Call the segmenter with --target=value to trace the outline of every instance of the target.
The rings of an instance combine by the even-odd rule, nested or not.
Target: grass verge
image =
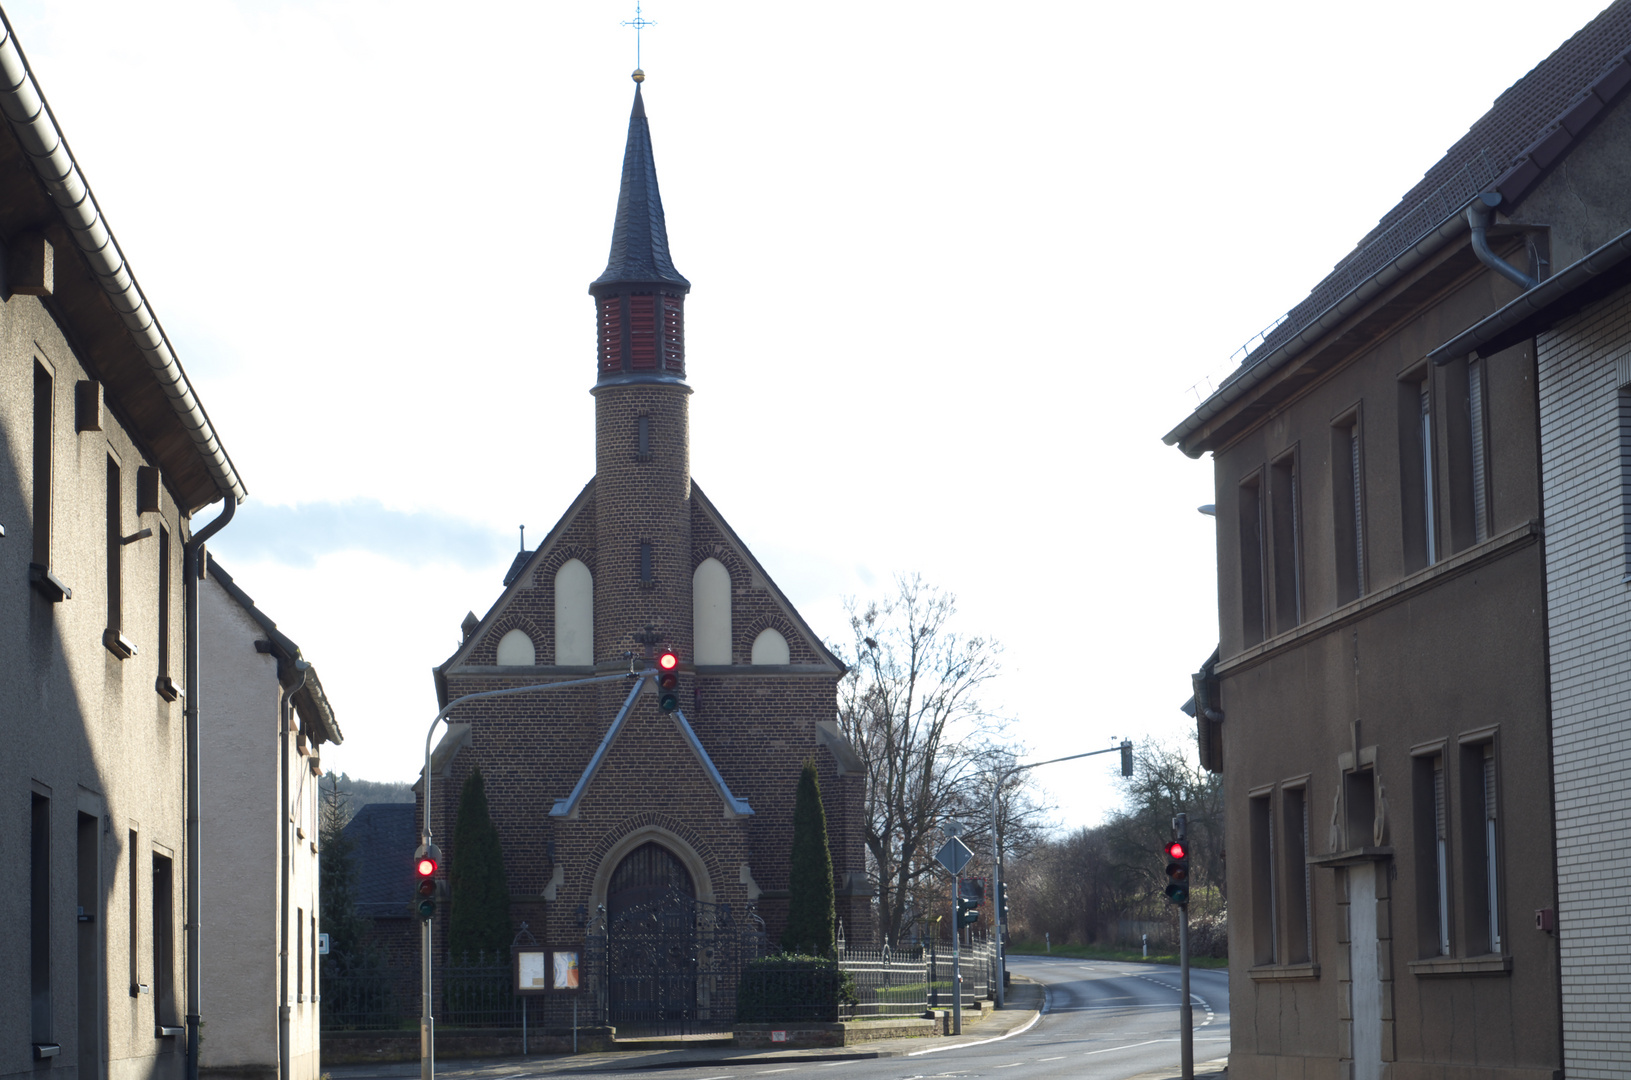
[[[1178,953],[1152,953],[1145,958],[1139,949],[1131,948],[1124,949],[1089,945],[1073,945],[1052,947],[1051,951],[1042,943],[1030,941],[1016,941],[1007,946],[1005,953],[1010,956],[1033,955],[1039,956],[1048,955],[1087,959],[1137,963],[1176,965],[1179,961]],[[1191,966],[1199,968],[1224,969],[1228,966],[1227,958],[1191,957]]]

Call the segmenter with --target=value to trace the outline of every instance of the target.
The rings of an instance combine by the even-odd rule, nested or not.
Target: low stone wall
[[[884,1020],[737,1025],[733,1030],[734,1044],[740,1048],[758,1048],[833,1047],[854,1045],[877,1040],[937,1035],[941,1033],[941,1024],[936,1020],[912,1017],[903,1017]],[[778,1040],[774,1037],[776,1033],[784,1033],[786,1038]]]
[[[420,1056],[419,1032],[415,1030],[410,1032],[322,1032],[322,1064],[329,1065],[417,1061]],[[520,1056],[523,1051],[522,1031],[515,1029],[437,1029],[435,1042],[437,1057],[446,1059]],[[529,1054],[570,1054],[573,1049],[573,1034],[571,1029],[529,1030],[526,1041]],[[583,1027],[577,1031],[577,1048],[580,1053],[615,1049],[612,1029],[604,1027]]]

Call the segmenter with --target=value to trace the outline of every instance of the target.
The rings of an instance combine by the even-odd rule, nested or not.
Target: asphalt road
[[[762,1076],[800,1080],[843,1077],[870,1080],[919,1080],[990,1077],[1008,1080],[1071,1078],[1122,1080],[1163,1069],[1176,1076],[1180,1057],[1178,1034],[1179,974],[1175,967],[1058,958],[1011,957],[1009,969],[1046,985],[1049,1007],[1034,1026],[1009,1037],[981,1043],[976,1030],[963,1038],[935,1039],[936,1047],[886,1059],[714,1065],[656,1071],[602,1071],[603,1066],[580,1071],[601,1080],[617,1077],[670,1080],[752,1080]],[[1195,1058],[1198,1064],[1226,1056],[1230,1037],[1226,972],[1195,969],[1191,975]]]

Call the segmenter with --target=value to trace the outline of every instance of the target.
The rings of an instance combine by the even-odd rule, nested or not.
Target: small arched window
[[[534,666],[536,662],[535,646],[533,640],[524,630],[517,628],[509,631],[498,642],[496,662],[499,666]]]
[[[562,665],[593,665],[593,585],[591,572],[583,562],[574,558],[566,561],[555,574],[555,664]]]
[[[753,665],[786,665],[790,663],[790,651],[786,639],[774,628],[766,628],[757,635],[752,646],[751,661]]]
[[[696,568],[693,579],[693,623],[695,663],[701,665],[727,665],[731,663],[731,586],[729,572],[719,560],[708,557]]]

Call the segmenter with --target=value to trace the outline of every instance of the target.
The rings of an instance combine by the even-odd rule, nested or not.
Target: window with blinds
[[[1419,396],[1419,453],[1422,472],[1422,483],[1424,522],[1423,540],[1427,565],[1432,565],[1438,561],[1436,537],[1436,506],[1435,475],[1433,455],[1432,416],[1430,382],[1425,379],[1420,383]]]
[[[1475,541],[1482,542],[1491,536],[1488,490],[1488,465],[1485,380],[1485,366],[1482,360],[1468,362],[1467,376],[1468,384],[1470,460],[1474,535]]]
[[[1491,743],[1482,746],[1481,770],[1483,793],[1483,828],[1485,848],[1486,910],[1490,952],[1499,954],[1502,950],[1499,915],[1498,858],[1496,793],[1494,747]]]
[[[1446,793],[1442,754],[1432,758],[1432,769],[1434,829],[1434,849],[1436,861],[1436,895],[1438,946],[1438,955],[1450,955],[1449,929],[1449,908],[1448,901],[1449,885],[1448,836],[1446,814]]]
[[[1347,604],[1357,599],[1365,593],[1365,558],[1361,440],[1359,414],[1357,408],[1332,422],[1331,450],[1334,554],[1338,604]]]
[[[631,369],[635,371],[654,371],[657,367],[656,297],[649,295],[629,296],[629,337]]]
[[[601,372],[616,372],[622,369],[622,326],[620,297],[603,298],[599,304],[597,336],[599,351],[599,364]]]
[[[663,370],[677,374],[684,374],[683,301],[680,297],[666,295],[662,297],[662,338]]]

